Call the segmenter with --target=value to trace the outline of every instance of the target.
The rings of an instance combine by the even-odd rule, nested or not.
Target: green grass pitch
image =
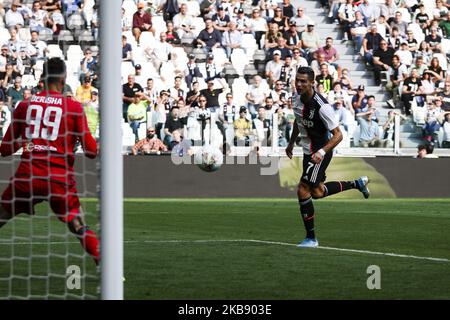
[[[295,246],[305,235],[296,200],[268,199],[221,199],[199,200],[168,199],[164,200],[126,200],[125,205],[125,298],[130,299],[450,299],[450,200],[408,200],[402,199],[380,200],[321,200],[315,202],[317,235],[322,249],[300,249]],[[2,244],[11,234],[12,228],[8,226],[0,231],[0,259],[7,258],[12,249],[20,257],[29,254],[31,246]],[[32,262],[33,274],[45,274],[50,267],[55,274],[65,267],[65,259],[52,257],[50,265],[36,261]],[[367,267],[377,265],[381,270],[381,290],[367,289]],[[48,220],[32,219],[35,235],[44,235],[48,227]],[[54,292],[64,293],[64,279],[52,277],[51,288]],[[16,295],[30,292],[25,281],[18,279],[14,287]],[[19,260],[14,274],[24,277],[28,275],[28,264]],[[95,295],[98,279],[92,278],[85,281],[85,291]],[[29,233],[26,217],[15,224],[15,233]],[[69,236],[67,246],[74,255],[82,254],[81,247]],[[32,279],[32,291],[35,295],[49,283]],[[53,219],[50,225],[53,231],[64,232],[64,226]],[[85,259],[85,271],[95,275],[95,267],[89,259]],[[0,279],[10,272],[10,266],[2,262],[0,266]],[[34,245],[33,254],[48,250],[48,246]],[[6,294],[5,281],[0,280],[0,297]],[[84,207],[94,210],[94,202],[86,202]],[[63,252],[61,243],[51,249]],[[380,255],[375,253],[392,253],[399,256]],[[343,251],[337,249],[352,249],[361,251]],[[422,258],[441,258],[436,261]],[[77,260],[70,256],[66,260]]]

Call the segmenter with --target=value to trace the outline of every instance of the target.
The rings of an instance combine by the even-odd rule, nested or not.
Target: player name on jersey
[[[45,96],[32,96],[31,98],[31,102],[43,103],[53,105],[62,105],[62,98],[57,97]]]

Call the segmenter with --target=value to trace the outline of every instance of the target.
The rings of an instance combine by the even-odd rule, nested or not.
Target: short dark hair
[[[310,67],[305,67],[303,66],[299,68],[297,72],[297,76],[299,74],[307,74],[308,78],[308,80],[313,81],[314,81],[315,77],[315,75],[314,70]]]
[[[375,96],[373,95],[369,95],[367,98],[368,100],[372,98],[375,99]]]
[[[327,36],[326,41],[329,40],[333,40],[333,38],[332,37],[328,37]]]
[[[66,76],[66,67],[65,62],[61,59],[57,57],[54,57],[45,62],[43,66],[42,80],[48,85],[49,84],[58,82],[61,78],[65,78]]]

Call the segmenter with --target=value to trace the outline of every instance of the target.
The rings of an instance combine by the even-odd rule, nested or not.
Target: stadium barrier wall
[[[249,164],[248,158],[240,159],[247,164],[224,164],[220,170],[211,173],[203,172],[194,165],[174,165],[169,156],[124,156],[124,197],[129,198],[219,198],[223,197],[242,198],[295,198],[295,185],[300,177],[301,159],[287,174],[287,179],[291,181],[289,187],[281,187],[286,184],[280,174],[270,175],[261,175],[261,169],[269,165]],[[429,159],[422,159],[395,157],[357,158],[335,157],[327,171],[328,178],[333,180],[339,177],[348,179],[363,172],[370,176],[377,176],[373,186],[372,197],[377,198],[384,198],[388,193],[378,192],[381,188],[389,188],[394,192],[390,192],[388,197],[411,198],[445,198],[450,197],[450,183],[448,179],[448,170],[450,163],[449,158]],[[84,160],[84,168],[90,171],[96,171],[96,162],[85,158],[76,160],[76,178],[78,185],[78,190],[85,190],[81,197],[96,197],[98,180],[94,177],[82,175],[80,163]],[[0,166],[0,179],[6,182],[13,172],[9,164],[2,162]],[[346,193],[351,197],[360,198],[358,193]],[[345,171],[358,166],[362,167],[359,171]],[[1,190],[5,189],[7,185],[2,185]]]

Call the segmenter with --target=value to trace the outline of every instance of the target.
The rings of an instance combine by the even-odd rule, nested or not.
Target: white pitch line
[[[125,240],[124,243],[225,243],[227,242],[232,243],[247,242],[252,243],[269,244],[285,246],[297,246],[297,244],[273,241],[250,239],[201,239],[199,240],[145,240],[141,241],[135,240]],[[391,256],[389,257],[406,258],[420,260],[424,260],[440,262],[450,262],[450,259],[442,258],[428,257],[391,253],[362,250],[320,246],[318,247],[309,249],[318,249],[365,254],[372,255]],[[0,242],[0,245],[9,245],[13,244],[18,245],[46,245],[69,244],[80,243],[78,242],[37,242],[33,243],[29,242]]]

